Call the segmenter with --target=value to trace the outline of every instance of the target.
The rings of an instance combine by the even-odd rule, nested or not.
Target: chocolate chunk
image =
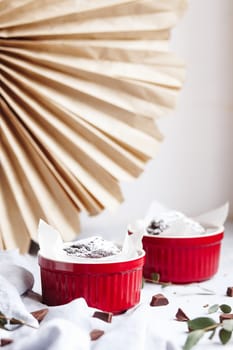
[[[155,221],[157,220],[152,220],[146,229],[148,234],[154,235],[158,235],[163,232],[167,227],[168,229],[168,225],[162,220]]]
[[[26,323],[22,320],[19,320],[15,318],[11,318],[10,320],[10,324],[17,325],[23,325]]]
[[[44,318],[47,314],[49,310],[48,308],[45,308],[43,309],[31,312],[32,316],[37,319],[38,322],[40,323]]]
[[[221,323],[223,320],[228,320],[233,319],[233,314],[229,314],[228,312],[228,314],[224,313],[221,313],[219,317]]]
[[[105,322],[110,323],[111,323],[112,319],[112,315],[114,315],[110,312],[106,312],[96,311],[95,313],[94,311],[93,317],[99,318],[100,319]]]
[[[233,287],[228,287],[227,290],[226,295],[230,297],[233,297]]]
[[[92,341],[94,341],[100,338],[104,333],[104,332],[103,330],[95,329],[90,332],[90,337]]]
[[[162,294],[155,294],[157,295],[153,295],[150,303],[150,306],[158,306],[167,305],[169,302],[167,298]]]
[[[188,321],[189,319],[189,317],[185,314],[181,308],[178,308],[178,310],[176,314],[176,320],[179,321]]]
[[[12,339],[4,338],[0,338],[0,347],[2,347],[12,343],[14,341]]]

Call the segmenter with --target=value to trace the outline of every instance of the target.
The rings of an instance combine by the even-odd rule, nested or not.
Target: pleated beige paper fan
[[[2,143],[1,159],[2,163],[1,181],[2,185],[1,230],[0,244],[4,248],[20,247],[21,252],[27,252],[31,239],[37,242],[37,228],[40,217],[58,229],[66,240],[73,239],[79,230],[79,211],[85,211],[94,216],[105,208],[114,208],[123,200],[119,183],[137,177],[143,170],[147,161],[155,155],[162,137],[156,125],[157,119],[174,108],[178,93],[182,85],[184,74],[183,64],[168,48],[170,31],[176,24],[184,9],[186,1],[180,0],[0,0],[0,37],[2,76],[1,81],[2,97],[1,101],[2,121],[1,139]]]

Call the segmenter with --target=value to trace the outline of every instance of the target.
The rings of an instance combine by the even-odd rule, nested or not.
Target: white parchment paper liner
[[[40,220],[38,228],[38,238],[40,249],[40,254],[44,257],[50,259],[61,261],[69,262],[86,263],[99,263],[118,262],[130,260],[139,257],[142,250],[142,239],[144,232],[144,227],[138,224],[133,233],[129,235],[127,231],[124,239],[123,244],[116,244],[122,248],[120,253],[106,257],[100,258],[85,258],[67,255],[67,253],[62,249],[70,243],[64,243],[59,232],[42,220]]]
[[[172,227],[167,234],[166,231],[158,236],[194,236],[201,235],[210,234],[215,232],[223,227],[228,215],[229,208],[229,204],[228,202],[223,205],[217,208],[196,217],[189,218],[203,226],[205,230],[204,233],[189,232],[187,227],[182,219],[177,221]],[[171,211],[171,210],[160,203],[156,201],[153,201],[150,206],[143,220],[139,220],[132,225],[128,225],[130,230],[132,232],[139,229],[142,231],[144,226],[144,235],[154,236],[147,233],[146,228],[155,217],[159,217],[163,213]]]

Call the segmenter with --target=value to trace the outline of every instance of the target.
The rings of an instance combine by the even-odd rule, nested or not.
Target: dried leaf
[[[189,350],[194,346],[195,346],[205,333],[204,330],[199,329],[194,331],[193,331],[190,333],[189,334],[184,345],[183,350]]]
[[[219,337],[222,344],[224,345],[230,340],[232,333],[233,332],[230,332],[222,328],[223,329],[220,329],[219,333]]]

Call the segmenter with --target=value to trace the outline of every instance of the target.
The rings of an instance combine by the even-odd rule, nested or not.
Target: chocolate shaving
[[[43,308],[45,309],[38,310],[31,312],[31,315],[40,323],[44,318],[47,314],[49,310],[48,308]]]
[[[226,293],[227,296],[232,297],[233,297],[233,287],[228,287]]]
[[[221,314],[220,314],[219,318],[221,323],[222,322],[224,321],[222,320],[229,320],[233,319],[233,314],[231,314],[227,313],[229,314],[223,313]]]
[[[92,317],[95,317],[100,319],[105,322],[110,323],[111,323],[113,314],[110,312],[105,312],[98,311],[94,312],[94,313]]]
[[[153,295],[150,303],[150,306],[158,306],[167,305],[169,302],[167,298],[162,294],[155,294],[157,295]]]
[[[93,329],[90,333],[90,337],[92,341],[94,341],[100,338],[104,333],[104,331],[102,330],[97,329]]]
[[[178,310],[175,316],[176,316],[176,320],[179,321],[188,321],[189,319],[189,318],[184,312],[181,308],[178,308]]]
[[[14,341],[12,339],[4,338],[0,338],[0,347],[2,347],[12,343]]]

